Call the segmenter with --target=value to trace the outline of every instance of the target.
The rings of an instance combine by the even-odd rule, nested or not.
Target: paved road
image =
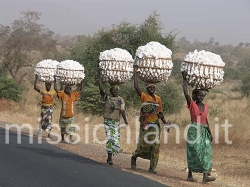
[[[32,145],[29,142],[29,137],[25,136],[21,136],[21,144],[17,144],[17,135],[13,133],[10,133],[9,140],[9,144],[5,144],[5,129],[1,128],[0,129],[0,187],[71,187],[75,186],[84,187],[145,187],[166,187],[164,185],[141,176],[117,169],[104,164],[98,163],[89,159],[81,157],[77,155],[46,143],[38,144],[35,138]]]

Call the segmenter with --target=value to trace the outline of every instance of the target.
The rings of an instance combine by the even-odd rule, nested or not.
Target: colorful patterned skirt
[[[150,161],[150,168],[154,170],[157,166],[159,158],[160,144],[160,136],[161,130],[158,124],[148,124],[146,127],[146,129],[142,128],[142,124],[141,126],[139,136],[139,141],[137,145],[137,149],[135,150],[134,157],[140,157],[144,159],[149,159]]]
[[[52,128],[52,122],[53,110],[53,106],[43,106],[42,104],[41,109],[40,118],[41,116],[40,122],[39,124],[41,129],[45,130],[47,129],[51,130]]]
[[[76,130],[76,127],[74,127],[75,122],[73,117],[69,118],[60,116],[59,122],[60,130],[61,128],[61,133],[62,135],[65,134],[69,135],[70,134],[68,132],[70,132],[74,132],[75,134]],[[68,131],[67,133],[66,129],[68,128]],[[68,126],[71,125],[73,126]]]
[[[116,119],[104,118],[104,126],[107,140],[106,145],[107,154],[108,153],[110,153],[114,155],[114,154],[118,154],[120,150],[120,120]]]
[[[211,141],[209,133],[207,129],[207,125],[198,124],[196,123],[192,123],[188,130],[186,143],[187,149],[187,159],[188,167],[191,172],[195,172],[204,173],[211,171],[213,165],[211,161],[212,155],[212,148]]]

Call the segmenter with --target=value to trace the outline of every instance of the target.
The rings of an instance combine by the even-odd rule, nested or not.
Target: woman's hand
[[[133,67],[135,72],[139,71],[138,70],[138,65],[134,65]]]

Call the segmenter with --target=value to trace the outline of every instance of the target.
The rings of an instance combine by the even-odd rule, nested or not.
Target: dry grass
[[[219,176],[217,181],[223,186],[247,186],[250,182],[249,178],[250,174],[250,156],[249,152],[250,144],[250,131],[248,131],[250,118],[250,99],[248,98],[241,97],[240,93],[230,91],[236,83],[232,84],[226,82],[211,91],[205,99],[205,101],[209,106],[210,112],[209,121],[215,139],[215,124],[224,124],[226,119],[233,126],[229,128],[229,135],[228,139],[233,143],[230,145],[226,144],[224,136],[225,136],[225,129],[219,126],[219,137],[218,135],[219,144],[213,144],[213,162]],[[164,144],[164,133],[162,133],[162,143],[159,164],[167,165],[167,167],[179,170],[181,170],[186,167],[186,156],[185,141],[183,136],[185,127],[189,120],[189,113],[184,105],[180,113],[172,115],[167,115],[166,118],[172,121],[176,124],[180,126],[180,131],[182,135],[180,137],[180,143],[176,144],[176,131],[172,128]],[[32,89],[27,92],[27,95],[26,99],[20,103],[20,105],[11,104],[11,110],[10,108],[1,112],[0,120],[9,122],[10,123],[27,123],[32,125],[37,130],[38,119],[40,110],[39,102],[41,96]],[[92,133],[98,124],[102,124],[103,120],[102,116],[91,116],[78,112],[75,118],[80,128],[79,133],[82,142],[88,142],[105,148],[105,144],[99,144],[93,140],[93,133]],[[127,128],[121,128],[121,147],[125,153],[132,153],[136,147],[136,125],[136,115],[138,114],[137,110],[127,110],[130,132],[130,144],[127,143]],[[99,128],[96,132],[99,141],[105,141],[105,133],[103,128]],[[53,122],[57,123],[59,116],[60,108],[60,104],[58,103],[55,108]],[[0,100],[0,106],[4,106],[2,103],[7,101]],[[53,131],[58,132],[60,131],[54,128]]]

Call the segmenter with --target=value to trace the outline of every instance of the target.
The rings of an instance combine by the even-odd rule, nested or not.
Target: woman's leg
[[[140,128],[139,138],[135,152],[131,158],[131,167],[134,171],[136,168],[136,161],[137,157],[140,157],[144,159],[150,159],[150,145],[145,142],[144,139],[145,134],[149,133],[148,132],[147,130],[142,130],[144,129]]]
[[[191,182],[194,182],[195,181],[192,175],[192,173],[189,168],[188,173],[188,175],[187,180]]]
[[[107,162],[110,166],[111,165],[113,164],[112,157],[113,155],[118,153],[120,149],[120,133],[119,120],[108,119],[104,118],[104,124],[107,141],[106,144],[106,148],[108,155]]]
[[[158,164],[159,156],[160,144],[158,143],[159,144],[152,145],[150,151],[150,166],[149,171],[155,174],[156,174],[156,171],[155,170]]]
[[[134,171],[136,168],[136,160],[137,158],[134,154],[131,158],[131,167]]]
[[[61,134],[61,141],[64,141],[64,134]]]
[[[53,106],[51,106],[48,112],[47,117],[48,115],[48,120],[49,122],[46,131],[47,129],[47,137],[50,138],[50,133],[52,129],[52,124],[53,110]]]
[[[113,165],[112,157],[112,153],[108,153],[108,157],[107,162],[109,165]]]

